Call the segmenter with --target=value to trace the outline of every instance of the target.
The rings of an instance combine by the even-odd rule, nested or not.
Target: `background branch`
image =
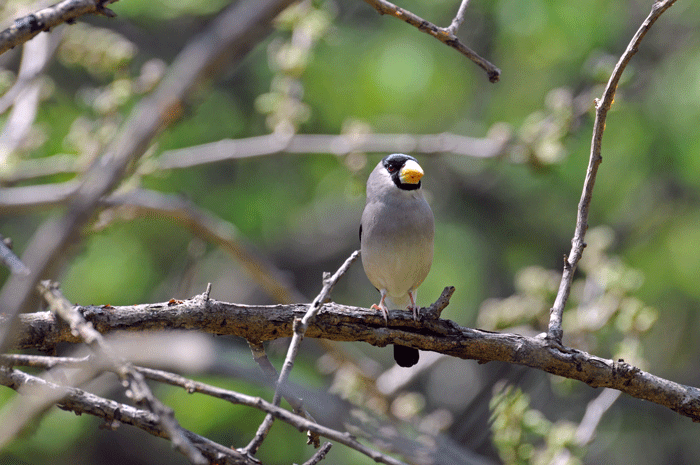
[[[266,135],[237,139],[226,139],[199,145],[165,151],[156,158],[144,160],[137,169],[139,174],[146,175],[166,170],[188,168],[231,160],[273,155],[281,153],[296,154],[330,154],[341,156],[356,152],[389,153],[395,152],[421,154],[449,153],[477,158],[493,158],[504,155],[511,141],[508,137],[499,138],[493,137],[477,138],[450,133],[432,134],[346,134],[342,135],[304,134],[287,135],[274,133]],[[61,188],[59,184],[30,186],[4,189],[0,192],[0,215],[35,208],[45,208],[62,202],[60,192],[67,196],[75,187],[70,180],[69,187]],[[13,183],[56,174],[79,173],[84,171],[84,162],[66,154],[58,154],[51,157],[18,161],[13,168],[0,174],[0,182]],[[49,199],[31,191],[33,186]],[[49,198],[51,186],[57,191]]]
[[[213,71],[229,59],[236,61],[241,59],[254,43],[269,32],[272,20],[291,0],[250,1],[238,2],[221,14],[204,33],[189,43],[176,59],[169,73],[154,93],[140,102],[125,125],[120,135],[104,154],[86,173],[78,190],[67,211],[62,217],[49,219],[37,231],[27,247],[23,260],[32,273],[24,279],[10,277],[0,293],[0,301],[10,318],[28,307],[33,298],[34,289],[39,280],[51,274],[50,268],[58,267],[67,257],[65,251],[77,233],[91,218],[101,197],[114,189],[124,176],[130,165],[146,151],[152,139],[161,129],[174,121],[180,115],[184,101],[201,81],[210,77]],[[0,347],[6,346],[7,335],[13,326],[6,326],[0,336]]]

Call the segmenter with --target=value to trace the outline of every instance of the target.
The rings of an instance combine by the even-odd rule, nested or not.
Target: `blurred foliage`
[[[491,398],[493,441],[504,464],[511,465],[546,465],[554,463],[554,459],[565,449],[571,452],[577,449],[573,441],[576,425],[566,421],[561,421],[553,423],[546,419],[540,411],[530,408],[530,397],[518,388],[508,386]],[[577,465],[583,462],[575,456],[568,459],[566,465]],[[579,449],[578,454],[583,455]]]
[[[458,37],[503,70],[501,82],[491,85],[481,70],[455,51],[410,26],[357,1],[307,0],[294,5],[276,20],[277,32],[221,79],[201,86],[177,123],[165,129],[121,189],[139,186],[183,196],[232,224],[310,298],[320,290],[322,271],[335,270],[355,247],[367,175],[383,154],[281,155],[245,159],[164,172],[152,170],[161,152],[226,139],[268,134],[452,133],[509,141],[500,158],[476,159],[445,153],[419,157],[426,173],[424,187],[436,217],[435,262],[418,296],[423,306],[438,297],[444,286],[455,285],[458,291],[443,315],[461,324],[528,333],[542,332],[558,285],[563,255],[568,253],[590,147],[593,99],[599,96],[613,66],[652,3],[618,0],[517,1],[493,0],[471,2]],[[700,101],[700,37],[697,31],[700,14],[692,2],[680,1],[656,23],[623,76],[603,139],[603,160],[595,188],[586,247],[564,320],[565,343],[601,356],[620,358],[684,384],[700,385],[698,329],[700,238],[700,138],[696,130]],[[121,0],[111,6],[118,18],[89,17],[50,32],[59,43],[53,60],[39,80],[39,107],[28,131],[9,146],[0,133],[0,186],[57,183],[76,178],[116,135],[135,104],[157,86],[175,55],[227,2]],[[306,340],[298,383],[321,385],[384,419],[397,419],[401,431],[427,441],[442,430],[460,445],[508,463],[546,463],[546,452],[569,444],[549,433],[580,421],[582,409],[594,394],[582,384],[543,376],[493,396],[493,437],[476,443],[492,413],[480,411],[502,374],[496,367],[446,359],[394,389],[380,389],[383,371],[392,365],[390,350],[359,344],[335,344],[331,357]],[[272,303],[241,267],[168,218],[124,216],[85,231],[58,278],[70,300],[87,304],[125,304],[189,297],[214,282],[212,297],[242,303]],[[688,420],[635,401],[617,403],[603,420],[598,438],[587,451],[571,451],[584,463],[661,463],[676,461],[679,449],[691,460],[700,454],[694,427]],[[2,456],[0,461],[39,463],[61,453],[72,463],[144,463],[119,447],[130,441],[173,463],[185,463],[166,443],[135,432],[97,430],[93,420],[53,412]],[[251,437],[261,415],[163,389],[165,398],[193,429],[239,445]],[[273,445],[260,450],[265,463],[303,462],[310,454],[300,433],[275,424]],[[332,298],[341,303],[369,307],[377,294],[356,264],[338,285]],[[0,216],[0,232],[13,239],[20,256],[37,225],[56,210]],[[448,26],[460,2],[407,0],[398,4],[438,25]],[[15,84],[21,57],[19,48],[0,56],[0,93]],[[41,6],[23,1],[7,1],[0,6],[3,25]],[[329,455],[330,463],[371,463],[337,445]],[[31,168],[50,168],[68,160],[71,169],[32,177],[19,175]],[[283,357],[283,342],[268,345],[274,363]],[[12,109],[0,114],[0,126],[7,127]],[[533,392],[547,391],[546,402]]]

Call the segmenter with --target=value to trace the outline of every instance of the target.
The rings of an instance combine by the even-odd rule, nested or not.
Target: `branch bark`
[[[389,320],[390,326],[386,328],[383,316],[369,309],[326,303],[304,336],[339,341],[359,341],[382,347],[393,344],[399,344],[481,362],[498,361],[526,366],[564,377],[581,381],[593,387],[608,387],[666,407],[696,421],[700,421],[700,389],[664,379],[630,365],[621,360],[613,361],[570,348],[550,344],[545,338],[531,337],[466,328],[444,319],[414,322],[410,314],[400,311],[392,311]],[[293,319],[304,317],[309,304],[277,305],[239,305],[196,297],[192,300],[118,307],[81,306],[76,309],[103,334],[119,330],[146,331],[177,329],[200,331],[213,334],[240,336],[248,340],[264,341],[293,336]],[[50,348],[60,342],[78,343],[82,342],[48,312],[21,315],[15,346],[19,348]]]

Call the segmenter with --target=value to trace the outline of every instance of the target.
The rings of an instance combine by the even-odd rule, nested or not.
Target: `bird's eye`
[[[392,165],[390,165],[386,167],[386,168],[389,173],[392,173],[396,171],[396,167]]]

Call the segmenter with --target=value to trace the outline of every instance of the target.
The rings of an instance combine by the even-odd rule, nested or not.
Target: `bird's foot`
[[[379,310],[380,310],[383,314],[385,321],[386,326],[388,326],[388,310],[386,306],[381,302],[379,303],[381,304],[373,304],[370,309]]]

